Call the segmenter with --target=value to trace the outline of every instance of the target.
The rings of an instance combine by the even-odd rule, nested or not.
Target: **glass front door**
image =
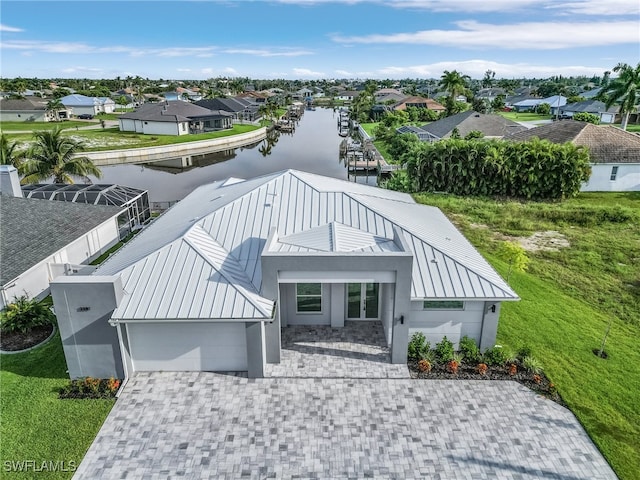
[[[379,319],[379,283],[349,283],[347,286],[347,319]]]

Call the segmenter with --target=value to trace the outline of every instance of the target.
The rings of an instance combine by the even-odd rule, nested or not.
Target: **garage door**
[[[247,371],[247,353],[245,329],[244,323],[200,323],[160,324],[127,324],[134,371]]]

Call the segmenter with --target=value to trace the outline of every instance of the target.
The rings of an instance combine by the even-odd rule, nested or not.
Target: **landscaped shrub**
[[[445,335],[441,342],[436,343],[435,350],[434,348],[436,357],[439,362],[444,363],[448,362],[453,359],[454,353],[454,349],[453,344]]]
[[[483,363],[481,363],[477,365],[477,370],[480,375],[486,375],[488,368],[487,364]]]
[[[454,353],[449,361],[447,362],[446,367],[448,372],[453,374],[457,374],[458,372],[459,366],[461,365],[462,361],[462,357],[459,353]]]
[[[463,357],[466,362],[471,363],[475,363],[478,359],[480,355],[480,350],[477,345],[475,340],[465,335],[460,339],[459,346],[459,352]]]
[[[417,332],[412,335],[408,347],[408,359],[413,360],[417,360],[424,359],[428,353],[430,349],[430,345],[423,333]]]
[[[508,372],[510,376],[515,376],[517,373],[518,369],[516,364],[515,363],[511,363],[509,366]]]
[[[89,398],[94,399],[105,399],[114,398],[121,383],[119,379],[112,378],[106,379],[101,379],[90,377],[72,380],[65,386],[60,389],[59,394],[59,398],[64,399],[72,398],[77,399]]]
[[[418,361],[418,368],[421,372],[425,372],[427,373],[431,371],[432,367],[432,363],[428,360],[424,359],[422,359]]]
[[[530,346],[525,344],[525,345],[521,346],[518,351],[517,354],[518,359],[522,360],[523,358],[528,357],[532,355],[532,350]]]
[[[53,324],[55,320],[55,316],[51,311],[49,306],[35,299],[30,299],[25,295],[15,299],[13,303],[9,304],[0,314],[0,331],[3,333],[16,333],[14,332],[24,333],[36,327]]]
[[[501,347],[497,345],[493,347],[486,350],[483,355],[484,362],[491,366],[497,366],[502,365],[506,362],[507,356],[505,352]]]
[[[535,357],[531,356],[527,356],[522,359],[522,366],[529,372],[536,374],[540,374],[542,371],[542,365]]]

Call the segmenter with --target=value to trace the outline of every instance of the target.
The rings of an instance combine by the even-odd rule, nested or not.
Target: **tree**
[[[59,98],[54,98],[47,103],[46,108],[46,109],[54,114],[55,121],[58,122],[60,121],[59,115],[59,111],[65,109],[64,105],[62,103]]]
[[[115,103],[121,107],[121,110],[124,110],[124,107],[129,104],[129,102],[126,96],[122,95],[117,98],[116,97]]]
[[[501,94],[499,94],[492,100],[491,105],[491,106],[494,111],[499,111],[505,108],[505,95]]]
[[[501,244],[499,251],[499,256],[509,264],[509,268],[506,281],[509,282],[510,276],[513,270],[520,272],[523,272],[527,270],[530,260],[523,246],[518,243],[509,241],[506,241]]]
[[[449,116],[464,110],[459,110],[456,106],[456,97],[466,90],[467,86],[468,75],[460,75],[459,71],[453,70],[454,71],[445,70],[440,79],[440,86],[450,95],[447,97],[446,106],[447,108],[446,115]]]
[[[610,81],[601,91],[598,97],[605,102],[606,107],[609,108],[618,102],[620,105],[620,113],[622,116],[621,128],[626,131],[630,113],[634,112],[639,99],[640,92],[640,62],[635,68],[625,63],[620,63],[613,68],[613,72],[617,73],[618,77]]]
[[[549,115],[551,111],[551,106],[547,103],[542,103],[538,105],[535,109],[538,114],[545,115]]]
[[[8,136],[1,132],[0,137],[0,165],[11,165],[20,171],[25,158],[25,152],[21,150],[18,150],[18,143],[15,141],[9,141]]]
[[[35,143],[29,151],[28,158],[23,165],[24,177],[22,183],[36,183],[53,177],[53,183],[73,183],[73,177],[78,177],[91,184],[88,176],[92,175],[98,178],[102,176],[100,169],[87,157],[75,155],[83,149],[83,144],[63,135],[60,127],[53,130],[39,131],[34,132]]]
[[[495,79],[495,71],[489,70],[487,70],[484,75],[483,79],[482,80],[482,87],[485,88],[491,88]]]

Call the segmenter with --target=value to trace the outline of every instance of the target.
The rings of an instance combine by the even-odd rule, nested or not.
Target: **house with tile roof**
[[[246,371],[250,377],[264,377],[266,363],[279,363],[282,330],[294,325],[327,325],[337,328],[367,320],[380,323],[391,351],[391,363],[406,363],[409,337],[420,331],[433,343],[446,336],[456,344],[464,334],[475,339],[483,350],[495,342],[501,302],[518,301],[518,296],[438,208],[418,204],[407,194],[293,170],[288,170],[247,180],[232,178],[199,187],[142,231],[90,275],[59,277],[52,284],[52,293],[71,377],[125,377],[141,371]],[[78,330],[95,340],[91,345],[75,341]]]
[[[0,309],[22,295],[26,295],[30,298],[48,295],[50,281],[65,270],[77,269],[95,259],[120,240],[119,217],[127,212],[125,207],[93,205],[25,198],[20,186],[16,169],[8,165],[0,165],[0,228],[2,232],[0,236]]]
[[[415,96],[410,96],[404,98],[392,106],[393,110],[405,110],[409,107],[420,108],[426,108],[435,111],[439,113],[444,111],[447,109],[445,107],[436,101],[430,98]]]
[[[583,146],[589,149],[592,173],[588,181],[581,186],[581,191],[640,191],[640,136],[613,126],[601,126],[573,120],[561,120],[511,135],[507,140],[518,141],[527,141],[535,137],[555,143],[565,143],[569,142],[575,145]]]
[[[120,131],[130,131],[144,134],[163,135],[185,135],[232,128],[232,114],[221,110],[212,110],[192,103],[179,100],[156,103],[147,103],[140,106],[133,112],[128,112],[118,117]]]

